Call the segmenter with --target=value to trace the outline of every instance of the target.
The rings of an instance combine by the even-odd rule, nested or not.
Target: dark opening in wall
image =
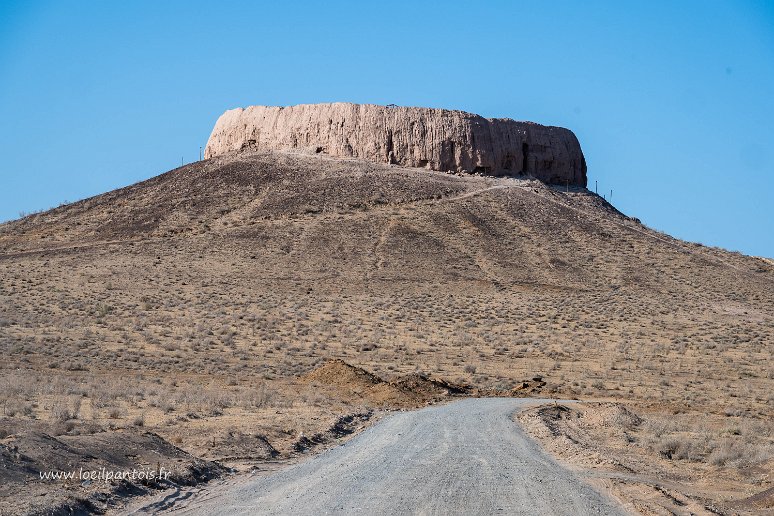
[[[245,142],[243,142],[240,148],[240,150],[253,149],[257,147],[256,140],[254,139],[250,139]]]
[[[491,167],[481,166],[476,166],[473,171],[474,173],[489,174],[491,171]]]
[[[324,147],[316,147],[316,148],[315,152],[319,154],[320,153],[324,152]]]
[[[529,165],[528,154],[529,149],[528,145],[525,141],[522,145],[522,161],[521,174],[523,175],[527,174]]]

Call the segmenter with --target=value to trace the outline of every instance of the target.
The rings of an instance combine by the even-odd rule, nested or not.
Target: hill
[[[504,392],[537,382],[542,396],[595,398],[626,403],[643,417],[684,422],[662,435],[708,431],[708,439],[725,438],[729,421],[739,427],[740,440],[759,422],[772,420],[772,345],[774,333],[774,267],[769,261],[678,240],[647,228],[580,186],[550,186],[533,179],[450,174],[311,154],[247,150],[197,162],[125,188],[0,225],[0,327],[5,435],[34,430],[56,435],[98,432],[111,428],[148,428],[197,456],[217,460],[266,449],[267,441],[280,453],[290,453],[299,433],[324,432],[341,413],[362,413],[380,404],[354,397],[334,401],[301,377],[330,358],[342,359],[392,381],[416,373],[485,391]],[[755,468],[770,468],[771,433],[752,431],[751,450],[761,454],[745,463],[718,463],[729,479],[728,500],[767,485]]]

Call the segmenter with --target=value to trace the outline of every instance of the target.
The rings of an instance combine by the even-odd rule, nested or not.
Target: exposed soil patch
[[[353,366],[339,359],[332,359],[301,377],[301,381],[310,383],[325,389],[334,396],[352,399],[358,399],[371,403],[389,406],[406,403],[406,393],[364,369]]]
[[[413,373],[400,377],[393,381],[387,381],[361,368],[349,364],[339,359],[332,359],[301,377],[302,382],[311,383],[324,389],[333,396],[351,399],[358,399],[371,404],[388,408],[416,407],[452,396],[470,395],[473,391],[469,387],[452,384],[444,380],[433,379],[423,373]]]

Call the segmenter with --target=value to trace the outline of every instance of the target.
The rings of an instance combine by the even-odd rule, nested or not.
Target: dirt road
[[[452,404],[392,415],[343,445],[269,476],[203,490],[198,493],[180,493],[144,507],[134,514],[169,511],[184,514],[362,514],[534,514],[549,515],[623,514],[623,510],[588,486],[545,454],[510,417],[513,412],[536,400],[520,399],[466,399]]]

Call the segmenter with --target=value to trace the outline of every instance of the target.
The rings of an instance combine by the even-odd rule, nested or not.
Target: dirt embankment
[[[330,395],[339,398],[357,399],[372,405],[390,408],[411,408],[438,401],[451,396],[468,395],[474,391],[471,387],[463,385],[454,385],[446,381],[431,378],[421,373],[414,373],[400,377],[394,381],[387,381],[361,368],[349,364],[339,359],[331,359],[301,377],[301,381],[318,386]]]
[[[0,514],[62,514],[101,513],[125,497],[141,495],[176,485],[191,485],[221,476],[228,470],[215,462],[198,459],[169,443],[154,433],[133,431],[113,431],[87,435],[54,437],[40,432],[29,432],[8,436],[0,442],[0,497],[3,501]]]
[[[594,484],[606,489],[637,512],[648,515],[667,514],[770,514],[774,506],[774,491],[771,474],[774,463],[774,435],[769,427],[736,420],[730,416],[713,418],[705,414],[678,413],[666,415],[663,409],[657,411],[615,403],[580,403],[570,406],[558,404],[541,406],[519,413],[518,418],[524,428],[552,454],[576,469],[584,471]],[[768,446],[760,447],[761,440],[768,442]]]
[[[301,381],[321,388],[328,394],[337,398],[356,399],[372,405],[388,408],[415,408],[449,399],[453,397],[518,397],[527,394],[537,394],[546,384],[541,377],[534,377],[517,383],[516,387],[510,389],[480,388],[465,384],[457,384],[419,372],[399,376],[391,380],[386,380],[361,368],[349,364],[339,359],[331,359],[301,377]]]

